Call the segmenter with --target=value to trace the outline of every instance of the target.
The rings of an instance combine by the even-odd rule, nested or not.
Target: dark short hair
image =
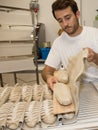
[[[56,18],[55,15],[55,11],[60,10],[66,9],[67,7],[71,7],[72,10],[75,15],[76,15],[77,10],[78,12],[78,7],[76,2],[73,0],[55,0],[57,1],[53,2],[52,7],[52,11],[54,18]]]

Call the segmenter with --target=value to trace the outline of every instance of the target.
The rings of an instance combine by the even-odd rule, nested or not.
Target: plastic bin
[[[50,49],[51,48],[40,48],[41,56],[42,59],[45,60],[46,60],[47,57],[49,53]]]

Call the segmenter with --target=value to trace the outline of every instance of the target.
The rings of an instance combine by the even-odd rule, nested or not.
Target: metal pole
[[[38,37],[36,33],[37,24],[38,22],[38,18],[36,17],[37,22],[36,24],[35,21],[34,17],[35,19],[34,14],[35,12],[34,11],[38,11],[39,7],[39,5],[35,2],[39,2],[37,1],[33,1],[31,0],[30,7],[32,18],[33,32],[33,36],[34,50],[34,58],[36,69],[36,80],[38,85],[39,83],[39,74],[38,67],[37,54],[37,45]],[[36,9],[38,10],[35,10]],[[36,13],[37,13],[38,12],[36,12]]]
[[[38,85],[39,83],[39,74],[38,67],[37,54],[37,42],[38,38],[36,34],[36,28],[34,28],[34,41],[35,49],[34,47],[35,51],[35,59],[34,57],[36,68],[36,79]]]
[[[3,86],[3,81],[2,74],[0,73],[1,85],[2,88]]]

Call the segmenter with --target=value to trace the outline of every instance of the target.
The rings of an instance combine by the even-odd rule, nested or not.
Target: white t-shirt
[[[45,62],[46,65],[53,67],[57,69],[59,69],[61,65],[62,64],[64,68],[66,68],[68,63],[68,58],[71,56],[73,56],[80,52],[83,48],[87,47],[92,48],[97,54],[98,52],[98,29],[92,27],[88,27],[84,26],[82,31],[79,35],[74,37],[70,37],[69,35],[64,32],[55,40],[52,46],[48,56]],[[91,65],[88,69],[87,73],[90,73],[87,75],[91,75],[89,77],[90,81],[94,78],[98,77],[97,74],[98,76],[98,66],[93,66]]]

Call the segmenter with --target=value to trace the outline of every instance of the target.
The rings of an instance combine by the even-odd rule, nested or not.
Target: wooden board
[[[65,106],[60,104],[59,103],[55,97],[55,94],[53,94],[53,113],[56,114],[60,114],[72,112],[75,112],[75,107],[73,103],[69,105]]]

